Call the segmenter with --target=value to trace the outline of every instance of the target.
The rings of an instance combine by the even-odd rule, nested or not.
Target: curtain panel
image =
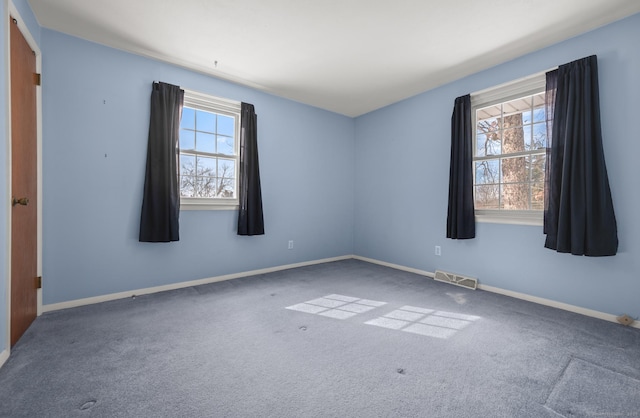
[[[451,120],[451,145],[449,191],[447,222],[447,238],[456,239],[470,239],[475,237],[475,215],[473,195],[472,128],[470,94],[455,99],[454,108]]]
[[[554,72],[547,74],[547,91],[556,97],[551,105],[553,117],[548,155],[545,185],[546,202],[544,228],[546,236],[545,247],[564,253],[589,256],[611,256],[616,254],[618,246],[617,226],[609,184],[602,142],[599,95],[597,56],[590,56],[561,66]]]
[[[264,234],[264,225],[259,168],[257,140],[257,116],[253,105],[242,102],[241,107],[240,157],[240,175],[239,208],[237,234],[248,236]]]
[[[179,157],[178,148],[179,130],[184,96],[184,92],[180,87],[165,83],[154,83],[152,88],[151,106],[144,190],[139,235],[139,242],[170,242],[179,240],[179,221],[180,201],[178,181],[178,165]]]

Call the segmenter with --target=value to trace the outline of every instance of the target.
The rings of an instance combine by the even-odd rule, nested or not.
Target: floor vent
[[[475,290],[477,287],[477,279],[469,277],[458,275],[454,273],[440,271],[436,270],[434,279],[438,281],[444,282],[463,287]]]

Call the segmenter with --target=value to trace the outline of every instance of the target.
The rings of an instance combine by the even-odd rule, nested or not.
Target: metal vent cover
[[[478,282],[476,278],[468,277],[449,272],[439,271],[441,270],[436,270],[434,279],[438,281],[449,283],[458,286],[468,288],[474,290],[477,288],[477,282]]]

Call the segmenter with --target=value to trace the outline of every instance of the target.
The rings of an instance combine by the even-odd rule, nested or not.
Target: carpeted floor
[[[640,330],[481,291],[473,291],[434,281],[428,278],[354,260],[347,260],[50,313],[38,318],[12,352],[11,357],[0,371],[0,417],[560,417],[603,417],[640,416]]]

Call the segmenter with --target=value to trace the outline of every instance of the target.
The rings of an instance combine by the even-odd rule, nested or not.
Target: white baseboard
[[[612,322],[618,323],[616,315],[606,313],[565,303],[543,298],[517,292],[486,285],[479,284],[478,289],[487,291],[543,305],[552,307],[571,312]],[[635,321],[629,326],[640,329],[640,321]]]
[[[560,302],[500,288],[479,283],[478,289],[511,297],[543,305],[604,320],[611,322],[618,323],[616,315],[606,313]],[[392,268],[417,274],[433,278],[435,274],[431,272],[408,267],[359,256],[353,256],[353,258],[359,260]],[[640,329],[640,321],[633,321],[631,327]]]
[[[399,270],[414,273],[420,275],[427,276],[432,278],[436,275],[434,273],[418,269],[408,267],[396,264],[386,262],[374,259],[364,257],[360,256],[353,256],[353,258],[359,260],[388,267]]]
[[[79,299],[57,303],[44,305],[42,307],[42,312],[47,312],[76,307],[120,299],[128,298],[134,296],[149,294],[195,286],[246,277],[313,265],[344,260],[354,258],[350,255],[336,257],[323,259],[303,262],[237,273],[171,284],[127,291]]]
[[[10,353],[8,349],[6,349],[1,352],[0,353],[0,368],[3,366],[8,359]]]

